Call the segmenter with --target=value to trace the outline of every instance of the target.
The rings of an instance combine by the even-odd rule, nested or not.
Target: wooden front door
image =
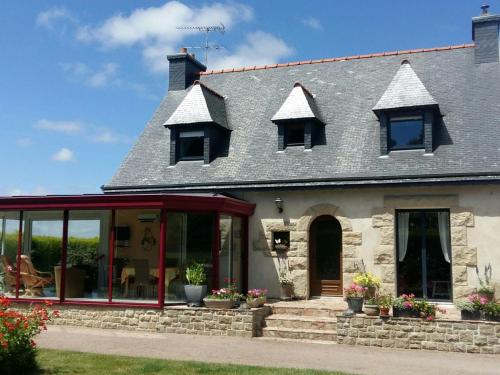
[[[310,296],[338,296],[342,295],[342,231],[340,223],[332,216],[325,215],[317,218],[311,224],[309,236],[310,268]]]

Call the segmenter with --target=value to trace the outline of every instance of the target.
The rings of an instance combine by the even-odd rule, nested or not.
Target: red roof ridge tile
[[[236,68],[231,68],[216,70],[208,70],[199,74],[202,75],[207,75],[256,70],[262,70],[285,67],[332,62],[355,60],[356,59],[364,59],[380,57],[430,52],[446,51],[451,50],[476,47],[474,43],[457,45],[429,48],[425,48],[405,50],[384,52],[350,56],[331,58],[326,58],[314,60],[308,60],[275,64],[256,66],[252,66]]]

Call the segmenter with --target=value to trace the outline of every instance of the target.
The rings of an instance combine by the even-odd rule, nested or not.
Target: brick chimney
[[[199,72],[206,71],[206,67],[202,63],[195,59],[194,55],[188,53],[187,48],[181,48],[179,53],[177,54],[167,56],[169,63],[169,91],[184,90],[193,84],[193,82],[199,78]]]
[[[478,64],[482,63],[497,62],[499,61],[499,37],[500,15],[493,15],[488,12],[489,5],[483,5],[481,8],[483,13],[477,17],[473,17],[472,22],[472,38],[476,45],[475,52],[475,62]]]

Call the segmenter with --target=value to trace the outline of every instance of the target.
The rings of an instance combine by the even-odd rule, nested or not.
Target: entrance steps
[[[344,310],[343,305],[338,303],[330,303],[320,300],[305,301],[279,302],[270,304],[272,310],[272,314],[265,318],[265,325],[262,331],[263,338],[271,339],[308,341],[322,343],[335,343],[337,338],[336,327],[337,321],[336,316]]]

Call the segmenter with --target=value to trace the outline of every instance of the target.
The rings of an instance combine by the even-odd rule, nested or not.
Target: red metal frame
[[[60,289],[60,302],[63,303],[65,299],[65,281],[66,275],[67,255],[68,233],[68,227],[69,211],[64,209],[63,218],[63,227],[62,250],[61,258]]]
[[[219,266],[220,240],[220,214],[218,211],[215,215],[214,227],[212,251],[212,260],[213,268],[212,283],[213,289],[219,289],[220,285],[219,284]]]
[[[17,255],[16,266],[16,299],[19,299],[20,277],[20,268],[21,254],[22,248],[23,226],[23,215],[24,213],[21,209],[19,218],[18,241]]]
[[[160,307],[164,307],[165,291],[165,259],[166,253],[167,231],[167,219],[166,210],[162,208],[160,216],[160,235],[159,246],[160,256],[159,260],[158,289],[158,303]]]
[[[108,281],[108,302],[110,303],[112,302],[113,286],[113,265],[115,245],[115,229],[116,213],[113,208],[111,215],[111,220],[109,234],[109,249],[108,254],[109,258]]]
[[[215,217],[212,255],[213,269],[213,288],[219,288],[220,217],[221,212],[241,217],[248,222],[248,216],[253,214],[256,205],[246,202],[220,195],[154,194],[105,194],[99,195],[29,197],[0,197],[0,210],[19,210],[20,216],[17,256],[16,287],[16,302],[31,303],[40,302],[40,299],[28,298],[19,298],[20,278],[20,259],[22,248],[23,226],[23,212],[30,210],[64,210],[62,250],[61,259],[61,275],[60,298],[56,303],[71,305],[120,306],[127,307],[162,308],[164,304],[165,285],[164,283],[165,271],[164,267],[167,248],[167,211],[196,212],[213,212]],[[113,302],[113,271],[115,240],[116,209],[161,209],[159,252],[159,271],[158,300],[156,304],[143,303]],[[108,302],[65,300],[65,280],[67,256],[68,234],[69,210],[97,210],[112,210],[109,234]],[[248,281],[247,262],[248,229],[245,223],[243,271],[243,284],[246,288]]]

